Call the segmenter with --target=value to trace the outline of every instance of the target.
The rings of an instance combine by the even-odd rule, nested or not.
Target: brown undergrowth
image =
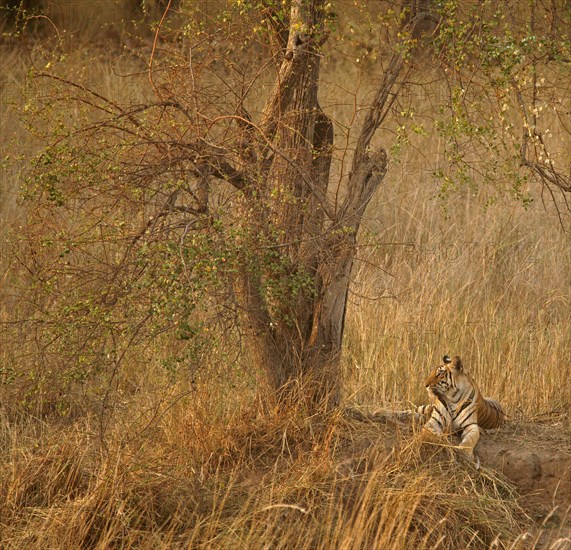
[[[3,548],[107,548],[111,547],[266,548],[484,548],[492,544],[507,548],[526,548],[525,533],[533,528],[533,520],[523,511],[514,485],[492,469],[475,470],[471,464],[461,462],[447,446],[426,446],[408,430],[356,420],[339,415],[328,418],[307,418],[293,411],[259,417],[253,412],[223,420],[214,429],[212,422],[174,406],[162,416],[152,432],[129,439],[111,429],[105,446],[97,435],[97,418],[58,425],[30,419],[2,423],[3,450],[0,471],[0,510]]]
[[[446,142],[437,136],[394,154],[381,190],[373,200],[361,232],[358,258],[353,270],[344,346],[346,394],[352,405],[371,409],[390,406],[402,408],[425,401],[423,381],[432,363],[445,353],[461,355],[484,393],[500,400],[513,420],[496,434],[483,436],[479,449],[484,466],[479,473],[470,464],[459,462],[447,446],[424,446],[408,427],[379,424],[335,415],[331,418],[305,417],[299,410],[261,415],[254,405],[258,390],[247,365],[236,364],[234,350],[223,350],[199,363],[203,371],[180,372],[173,383],[163,368],[167,349],[183,349],[185,342],[157,338],[125,359],[111,377],[68,384],[54,366],[57,361],[35,364],[25,345],[26,326],[21,327],[21,339],[4,332],[15,312],[25,317],[33,304],[18,275],[19,258],[12,253],[25,212],[19,201],[19,189],[38,150],[37,140],[23,127],[18,113],[27,107],[24,82],[32,60],[42,68],[51,57],[50,44],[3,46],[1,154],[17,159],[2,169],[0,184],[0,358],[0,548],[246,548],[352,549],[389,548],[565,548],[569,487],[569,415],[569,382],[571,317],[569,275],[571,271],[570,233],[560,230],[558,210],[530,183],[531,202],[526,208],[488,189],[460,188],[445,200],[435,200],[439,188],[428,175],[444,158]],[[151,41],[111,64],[116,52],[89,42],[97,32],[77,34],[64,63],[70,74],[81,74],[87,65],[96,90],[121,102],[145,103],[148,99],[138,80],[127,88],[121,74],[146,74]],[[343,124],[355,115],[355,82],[367,87],[370,77],[324,61],[323,107]],[[563,156],[569,150],[569,135],[551,123],[553,148]],[[34,394],[33,383],[44,376],[50,381]],[[411,103],[437,92],[427,87]],[[498,189],[511,182],[496,181]]]

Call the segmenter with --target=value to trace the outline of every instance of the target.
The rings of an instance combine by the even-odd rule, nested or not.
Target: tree
[[[182,31],[191,45],[172,59],[159,55],[162,21],[158,29],[147,70],[149,99],[124,104],[58,72],[39,71],[34,79],[55,85],[27,109],[33,121],[51,122],[50,142],[38,158],[25,191],[33,212],[27,227],[26,264],[43,297],[40,347],[60,357],[75,378],[82,379],[109,363],[117,368],[128,349],[171,330],[188,350],[173,362],[201,363],[199,350],[213,341],[209,323],[241,335],[251,367],[264,374],[274,403],[304,402],[311,408],[336,405],[340,398],[340,359],[351,271],[364,212],[388,169],[388,153],[374,136],[382,123],[392,116],[399,130],[428,135],[421,125],[406,126],[397,120],[409,117],[398,103],[399,95],[426,61],[416,62],[420,50],[434,53],[431,69],[438,72],[448,96],[434,127],[449,139],[451,172],[435,171],[445,189],[466,178],[471,156],[464,153],[467,145],[505,162],[514,173],[527,166],[549,184],[568,192],[568,179],[554,167],[529,160],[530,146],[541,148],[541,135],[527,108],[537,102],[537,81],[529,98],[516,81],[516,72],[554,57],[559,66],[566,64],[567,47],[553,29],[540,38],[523,25],[519,36],[507,31],[497,10],[489,3],[482,7],[499,19],[488,22],[454,1],[436,5],[405,3],[401,12],[388,10],[379,19],[392,29],[392,52],[358,121],[349,170],[333,174],[334,124],[319,102],[321,60],[328,40],[338,32],[332,5],[322,0],[292,0],[286,3],[263,0],[249,4],[238,1],[233,9],[258,19],[254,28],[262,37],[265,58],[253,74],[241,60],[232,60],[235,44],[231,25],[208,36],[199,26],[190,25]],[[523,136],[518,154],[501,151],[507,120],[477,119],[478,109],[508,102],[510,95],[524,117]],[[267,82],[273,64],[273,82],[264,98],[260,97],[261,82]],[[64,113],[53,106],[61,99],[67,107]],[[220,20],[231,21],[236,12],[229,11]],[[513,186],[523,196],[521,181]],[[401,143],[410,141],[401,131]]]

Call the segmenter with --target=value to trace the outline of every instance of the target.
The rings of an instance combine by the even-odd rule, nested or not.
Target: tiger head
[[[445,396],[451,388],[457,388],[461,383],[463,372],[463,366],[460,357],[456,355],[452,360],[447,354],[443,358],[443,364],[437,367],[430,373],[425,382],[425,386],[429,394],[437,396]]]

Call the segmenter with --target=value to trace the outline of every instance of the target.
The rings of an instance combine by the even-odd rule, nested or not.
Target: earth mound
[[[533,422],[509,421],[500,429],[483,431],[475,451],[483,469],[492,470],[508,479],[517,489],[520,505],[537,527],[528,537],[531,549],[571,550],[571,435],[568,417],[564,415]],[[412,437],[413,426],[391,419],[387,411],[368,413],[352,409],[347,414],[352,418],[369,424],[371,431],[367,436],[363,435],[353,452],[361,453],[380,441],[373,438],[374,426],[392,427],[389,445],[400,445],[399,441]]]

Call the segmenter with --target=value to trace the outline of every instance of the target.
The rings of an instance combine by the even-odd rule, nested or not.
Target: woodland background
[[[192,287],[197,304],[188,310],[184,285],[172,286],[173,260],[167,249],[152,249],[144,259],[154,269],[130,299],[156,306],[151,323],[138,333],[115,331],[116,319],[88,305],[100,287],[90,286],[93,264],[69,261],[65,231],[104,231],[81,208],[57,210],[60,190],[41,176],[52,172],[46,149],[75,118],[95,117],[89,107],[72,112],[64,102],[76,91],[37,75],[46,73],[84,85],[121,105],[142,106],[156,97],[148,78],[149,59],[166,72],[162,60],[178,56],[188,65],[188,44],[208,42],[207,52],[196,64],[211,69],[237,58],[236,73],[244,86],[250,81],[246,67],[263,65],[269,50],[263,38],[252,40],[258,6],[248,2],[177,2],[161,25],[165,4],[93,0],[21,5],[3,17],[0,148],[0,520],[0,539],[5,548],[137,547],[248,548],[346,548],[489,547],[521,548],[539,543],[542,528],[561,528],[568,519],[568,509],[548,507],[534,517],[510,483],[486,469],[475,479],[470,468],[441,453],[430,457],[408,430],[357,422],[342,415],[304,414],[303,410],[267,410],[260,374],[244,357],[242,333],[210,303],[218,292],[215,273],[221,264],[194,257],[204,277]],[[376,139],[389,151],[388,171],[365,213],[352,272],[341,361],[344,405],[359,409],[402,408],[426,402],[423,378],[444,353],[460,355],[485,394],[498,398],[508,412],[513,432],[526,435],[547,429],[554,448],[569,453],[571,349],[571,246],[568,193],[525,176],[518,165],[495,166],[492,159],[494,137],[480,136],[459,170],[450,160],[450,141],[435,123],[445,102],[440,78],[431,65],[431,52],[422,50],[412,62],[422,70],[400,92],[393,125],[382,125]],[[402,5],[389,2],[355,3],[336,1],[335,37],[324,46],[319,102],[334,124],[336,149],[331,174],[343,174],[355,141],[351,131],[389,58],[385,38]],[[571,138],[569,60],[538,68],[534,83],[536,122],[552,160],[569,179]],[[561,43],[569,49],[569,8],[565,3],[503,2],[506,24],[518,28],[535,8],[539,18],[557,13]],[[274,79],[271,71],[257,79],[250,108],[260,108]],[[153,213],[151,208],[117,220],[117,236],[131,223],[138,228]],[[209,94],[223,94],[214,77],[205,77]],[[39,275],[52,269],[56,288]],[[88,180],[91,165],[73,172]],[[221,193],[217,205],[221,208],[233,199]],[[481,121],[501,115],[481,110]],[[81,284],[72,284],[69,273],[81,274]],[[204,245],[205,257],[215,249],[211,241]]]

